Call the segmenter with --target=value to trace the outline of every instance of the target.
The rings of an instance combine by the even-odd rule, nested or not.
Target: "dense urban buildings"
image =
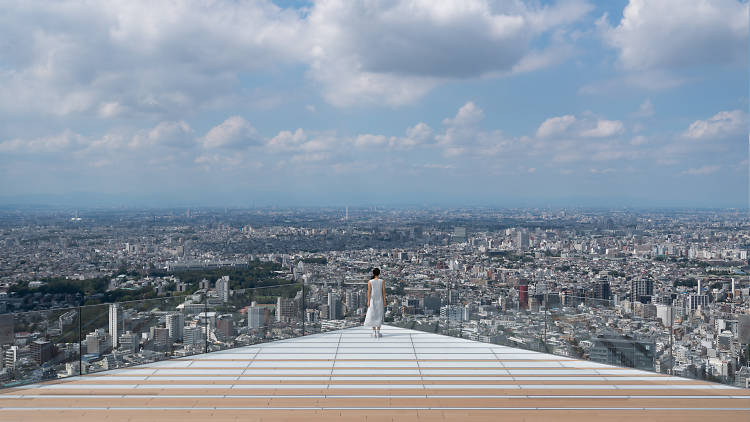
[[[653,211],[599,210],[381,209],[352,207],[348,209],[281,209],[85,211],[4,211],[0,217],[0,311],[0,346],[3,350],[0,378],[5,385],[93,372],[361,324],[366,308],[366,284],[371,268],[380,267],[387,285],[386,320],[388,324],[604,363],[744,386],[749,378],[748,347],[750,340],[750,284],[747,252],[750,245],[750,222],[744,214],[731,211],[673,210]]]

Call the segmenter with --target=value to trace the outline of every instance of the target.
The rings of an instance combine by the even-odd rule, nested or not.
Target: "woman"
[[[368,290],[367,297],[368,307],[365,320],[363,325],[372,327],[373,331],[373,337],[382,337],[380,330],[384,317],[385,289],[384,282],[379,277],[381,271],[377,268],[373,268],[373,278],[368,281]]]

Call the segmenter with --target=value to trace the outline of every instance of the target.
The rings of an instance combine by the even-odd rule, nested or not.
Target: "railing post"
[[[305,319],[306,315],[305,296],[305,289],[304,278],[302,281],[302,287],[301,291],[302,293],[301,302],[301,306],[302,332],[302,336],[306,335],[305,334]]]
[[[544,349],[544,353],[549,353],[546,340],[548,320],[548,309],[549,305],[548,296],[548,286],[544,296],[544,326],[542,342]]]
[[[674,375],[673,345],[673,334],[674,310],[674,306],[670,305],[671,309],[670,312],[669,335],[669,356],[670,364],[669,375]]]
[[[204,321],[204,335],[205,333],[204,342],[204,353],[208,353],[208,349],[209,333],[208,326],[207,305],[208,289],[206,289],[204,296],[204,313],[203,317]]]
[[[78,333],[79,353],[79,376],[83,376],[82,355],[82,306],[79,305],[78,310],[78,317],[79,321],[78,328]]]

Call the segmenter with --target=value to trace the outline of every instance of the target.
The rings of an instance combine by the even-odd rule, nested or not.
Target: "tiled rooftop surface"
[[[673,421],[750,421],[750,390],[651,373],[501,346],[386,326],[382,338],[372,338],[367,328],[354,328],[201,355],[0,391],[0,421],[98,421],[328,421],[492,421],[525,420],[585,421],[648,420]]]

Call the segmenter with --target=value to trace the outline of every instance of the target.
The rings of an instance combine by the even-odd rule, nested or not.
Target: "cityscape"
[[[750,421],[750,0],[130,0],[0,1],[0,421],[17,422],[293,422],[658,421],[663,422]]]
[[[442,209],[372,207],[363,208],[99,210],[6,210],[1,214],[0,337],[3,358],[0,379],[9,386],[101,371],[361,325],[367,305],[367,282],[371,268],[380,267],[386,284],[386,324],[608,364],[745,387],[749,378],[750,281],[747,251],[750,244],[750,219],[742,212],[726,210]]]

